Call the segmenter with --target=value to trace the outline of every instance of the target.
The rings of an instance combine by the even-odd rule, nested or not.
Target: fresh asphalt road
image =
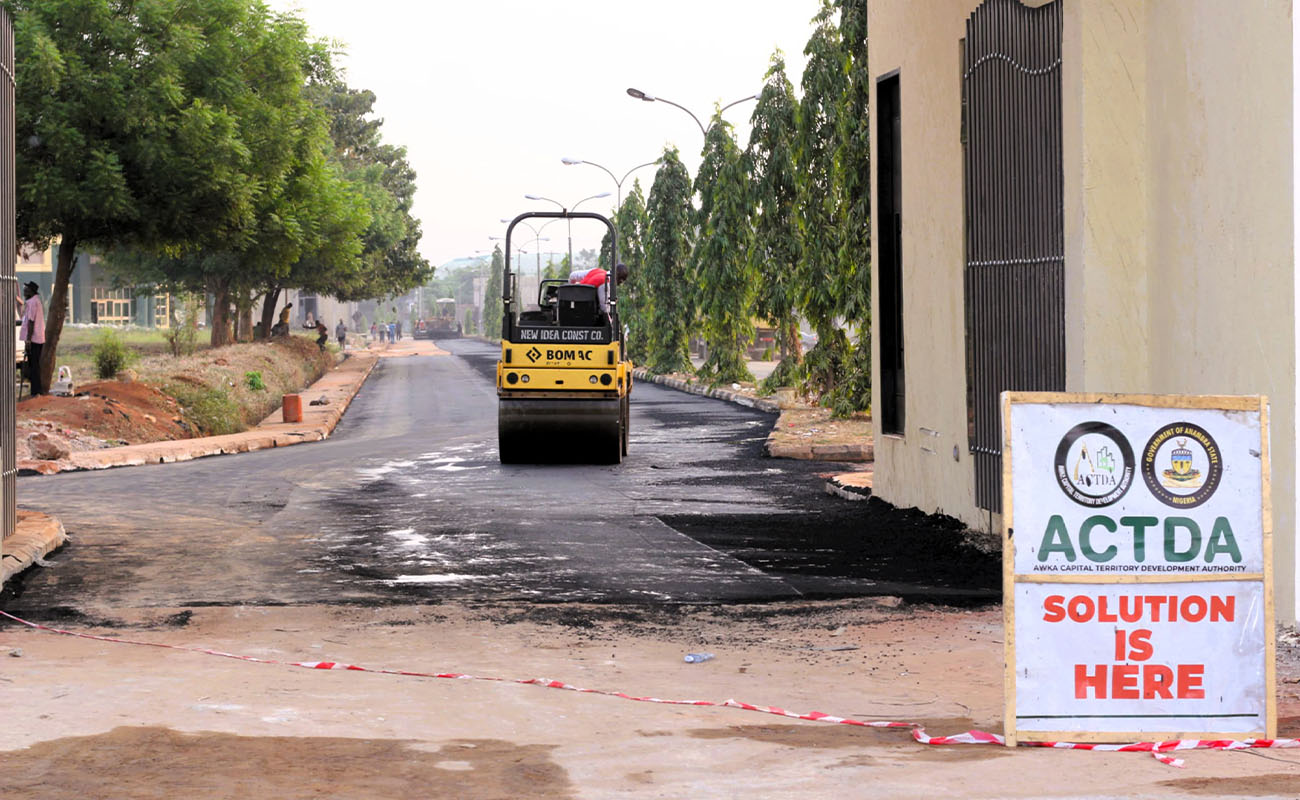
[[[824,495],[823,484],[836,465],[764,458],[760,449],[775,416],[645,383],[633,388],[630,454],[620,466],[502,466],[496,454],[495,348],[474,340],[442,342],[454,355],[382,359],[329,441],[175,464],[20,478],[18,504],[58,515],[72,537],[50,568],[31,570],[7,588],[6,610],[38,617],[47,609],[247,604],[379,604],[506,600],[611,603],[722,603],[891,594],[939,602],[975,602],[996,598],[997,564],[960,544],[956,531],[877,503],[852,502]]]

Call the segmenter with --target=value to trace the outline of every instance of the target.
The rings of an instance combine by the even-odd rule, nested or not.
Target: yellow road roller
[[[564,211],[560,212],[527,212],[511,220],[506,232],[501,355],[497,365],[499,459],[505,464],[538,463],[587,463],[618,464],[627,453],[632,366],[626,358],[622,331],[617,312],[617,278],[604,269],[588,273],[581,283],[570,283],[567,279],[538,281],[536,303],[523,303],[519,291],[520,275],[511,269],[511,237],[516,226],[529,219],[598,221],[606,225],[617,255],[617,234],[611,222],[600,214]]]

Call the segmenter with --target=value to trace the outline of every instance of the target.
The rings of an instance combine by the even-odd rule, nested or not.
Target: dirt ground
[[[545,678],[588,689],[670,699],[742,702],[859,719],[919,723],[934,735],[1000,729],[1002,626],[998,609],[949,610],[910,606],[885,598],[758,607],[613,609],[575,606],[291,607],[162,608],[69,617],[50,624],[154,643],[205,648],[285,662],[330,660],[374,668],[464,673],[484,680],[417,677],[260,664],[190,652],[77,639],[3,625],[0,629],[0,696],[7,718],[0,730],[0,782],[6,798],[379,798],[705,798],[862,797],[1295,797],[1300,786],[1300,750],[1186,753],[1187,769],[1166,767],[1145,754],[1088,753],[991,746],[924,746],[906,731],[803,721],[734,708],[651,703],[516,683],[519,679]],[[1300,660],[1295,642],[1282,646],[1279,688],[1282,736],[1300,736]],[[683,664],[684,652],[709,651],[717,657],[702,664]]]
[[[231,402],[231,425],[240,426],[260,420],[278,405],[284,392],[301,390],[334,363],[334,356],[320,353],[314,342],[300,336],[271,343],[240,344],[178,358],[167,355],[150,355],[119,375],[119,379],[74,384],[74,396],[26,396],[17,405],[17,437],[16,456],[21,468],[25,462],[62,459],[71,452],[208,435],[204,420],[180,403],[168,391],[220,390]],[[265,387],[257,390],[249,385],[245,375],[256,371]]]
[[[769,441],[772,445],[826,445],[871,443],[873,434],[871,417],[864,413],[843,419],[835,419],[829,409],[812,406],[797,406],[782,410],[779,421],[773,428]]]
[[[69,451],[187,438],[193,435],[193,427],[185,422],[177,402],[154,388],[139,382],[101,381],[77,387],[77,395],[69,397],[47,395],[25,398],[18,404],[17,459],[49,458],[41,448],[45,441]]]

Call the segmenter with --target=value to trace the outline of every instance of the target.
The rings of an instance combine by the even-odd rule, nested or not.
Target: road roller
[[[536,302],[524,301],[519,292],[520,275],[511,269],[512,235],[516,225],[530,219],[596,221],[605,224],[617,255],[617,233],[609,219],[596,213],[563,211],[559,212],[526,212],[512,219],[506,231],[501,354],[497,366],[499,460],[505,464],[548,463],[585,463],[618,464],[627,453],[632,366],[626,358],[623,336],[617,313],[617,283],[611,270],[588,274],[586,282],[570,284],[568,280],[538,280]]]

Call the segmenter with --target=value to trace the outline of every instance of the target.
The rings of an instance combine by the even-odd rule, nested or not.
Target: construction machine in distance
[[[600,221],[605,225],[617,254],[617,234],[611,222],[599,213],[567,212],[526,212],[513,219],[506,230],[501,355],[497,365],[499,459],[503,464],[564,462],[618,464],[627,453],[633,365],[626,359],[622,330],[617,313],[617,282],[607,270],[606,287],[608,310],[602,307],[597,286],[570,284],[564,280],[541,280],[536,306],[525,308],[518,293],[518,274],[511,270],[511,243],[514,226],[530,218]]]
[[[414,324],[413,337],[417,339],[430,339],[459,338],[462,334],[461,325],[456,315],[456,302],[454,298],[438,298],[433,305],[433,315],[419,320]]]

